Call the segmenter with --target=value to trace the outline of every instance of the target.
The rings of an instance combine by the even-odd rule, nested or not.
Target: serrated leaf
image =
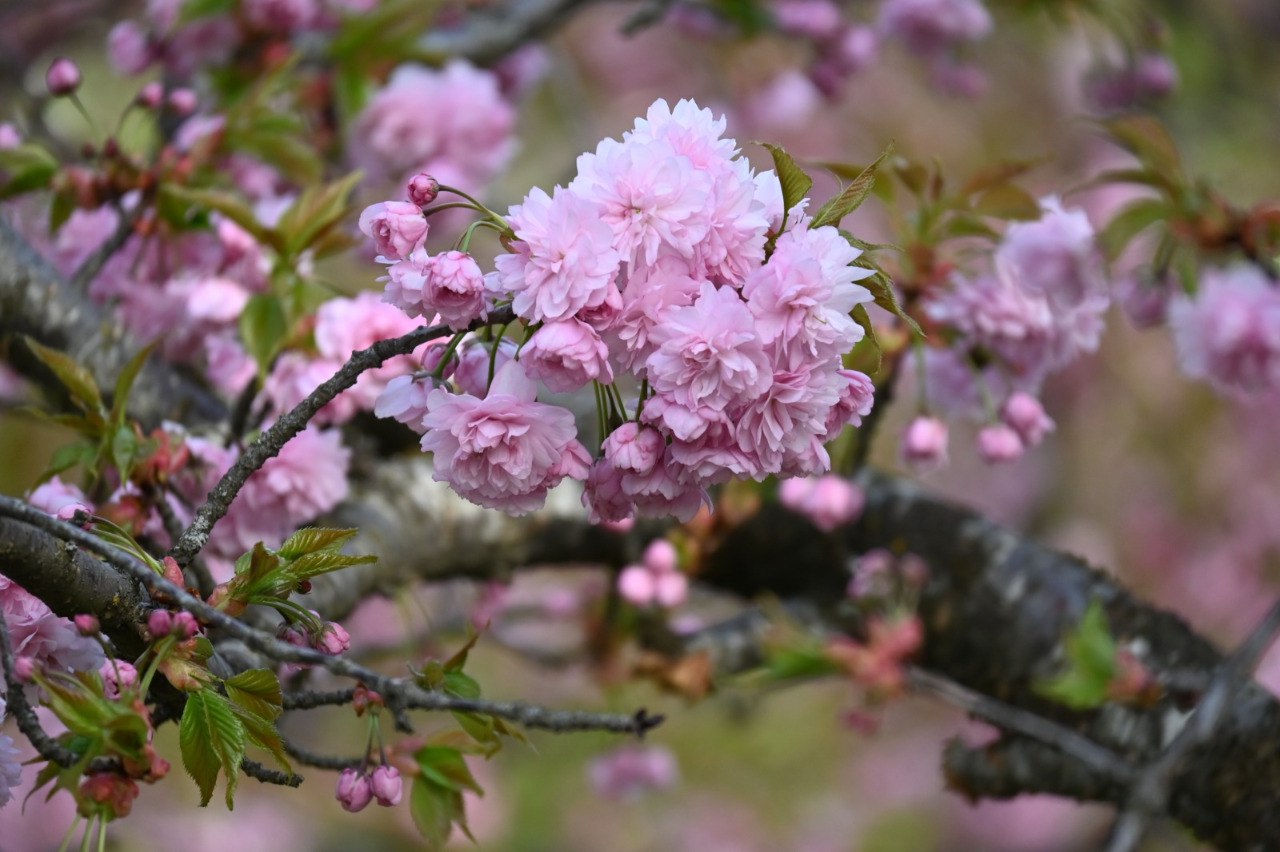
[[[1164,125],[1157,119],[1149,115],[1126,115],[1103,122],[1104,126],[1114,140],[1137,157],[1143,163],[1158,173],[1172,177],[1177,175],[1181,169],[1180,156],[1176,144]]]
[[[793,207],[806,197],[813,183],[812,178],[804,172],[791,156],[781,147],[766,143],[762,144],[771,154],[782,190],[784,219]]]
[[[244,728],[247,742],[255,747],[267,752],[289,772],[294,772],[286,754],[283,739],[274,722],[237,705],[232,705],[232,709]]]
[[[902,308],[893,289],[891,282],[883,272],[871,265],[864,267],[874,269],[874,274],[864,279],[860,283],[872,293],[875,302],[878,306],[903,320],[914,334],[924,337],[924,332],[915,320]]]
[[[278,555],[287,560],[292,560],[304,555],[324,550],[330,550],[338,548],[357,535],[359,531],[355,529],[323,528],[309,527],[298,530],[285,541],[277,551]]]
[[[974,211],[982,215],[1011,220],[1032,220],[1040,218],[1042,211],[1039,203],[1029,192],[1015,185],[1006,183],[997,185],[980,194],[974,205]]]
[[[101,394],[90,372],[65,353],[42,345],[27,336],[25,342],[37,359],[49,369],[67,389],[73,401],[92,417],[96,416],[100,418],[105,415]]]
[[[206,806],[211,799],[220,769],[226,776],[226,802],[229,810],[233,808],[233,800],[244,755],[246,737],[244,727],[225,698],[208,689],[190,693],[179,728],[180,747],[185,769],[197,783],[201,793],[201,807]]]
[[[1149,227],[1172,216],[1174,211],[1169,203],[1161,199],[1148,198],[1136,201],[1127,206],[1115,215],[1099,233],[1097,238],[1099,246],[1108,259],[1113,260],[1121,255],[1134,238]]]
[[[858,208],[870,192],[875,183],[877,169],[893,152],[894,147],[891,142],[875,160],[853,179],[851,183],[838,195],[822,206],[815,215],[811,227],[815,228],[825,225],[837,225],[844,217]]]
[[[1060,675],[1049,681],[1037,684],[1037,690],[1045,696],[1074,709],[1082,710],[1095,708],[1107,700],[1109,685],[1115,674],[1116,644],[1110,633],[1103,607],[1097,599],[1092,599],[1076,628],[1068,633],[1063,642],[1066,667]]]
[[[280,576],[291,585],[327,573],[344,568],[362,564],[369,564],[378,561],[375,555],[351,555],[326,551],[322,551],[301,556],[280,569]]]
[[[278,678],[274,672],[264,669],[250,669],[224,681],[224,685],[231,701],[256,715],[268,720],[273,720],[279,717],[282,711],[282,691]]]
[[[239,319],[240,336],[247,352],[256,362],[262,375],[266,373],[287,332],[287,320],[282,301],[272,293],[259,293],[250,299]]]

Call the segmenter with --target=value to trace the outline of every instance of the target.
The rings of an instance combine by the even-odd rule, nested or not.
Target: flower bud
[[[642,559],[644,566],[654,573],[671,573],[676,571],[678,564],[678,552],[673,544],[665,539],[655,539],[646,547]]]
[[[424,208],[434,202],[439,193],[439,183],[435,178],[426,173],[420,173],[413,176],[407,184],[407,197],[409,202],[416,205],[420,208]]]
[[[1036,446],[1041,442],[1046,434],[1054,430],[1055,424],[1046,414],[1038,399],[1023,391],[1012,394],[1001,409],[1001,420],[1018,434],[1024,444],[1028,447]]]
[[[602,447],[605,458],[618,470],[644,476],[651,472],[662,457],[665,449],[665,440],[657,430],[641,426],[631,420],[616,428],[605,440]]]
[[[369,779],[363,774],[352,768],[342,770],[336,787],[335,796],[345,811],[354,813],[362,810],[369,804],[373,796]]]
[[[80,86],[82,79],[80,70],[74,61],[65,57],[57,57],[51,64],[46,75],[46,83],[49,93],[56,97],[70,95]]]
[[[163,101],[164,96],[163,85],[157,81],[146,83],[139,91],[134,101],[140,106],[147,109],[157,109]]]
[[[370,781],[371,792],[381,806],[394,806],[400,802],[402,794],[402,782],[399,771],[391,766],[383,765],[373,771]]]
[[[100,631],[100,623],[96,616],[89,614],[79,614],[73,617],[73,621],[79,633],[83,636],[96,636]]]
[[[653,601],[655,593],[653,574],[642,565],[629,565],[619,574],[617,582],[618,592],[622,598],[637,606],[647,606]]]
[[[188,612],[183,611],[175,614],[172,620],[172,628],[174,633],[185,639],[193,638],[199,631],[199,626],[194,616]]]
[[[350,638],[348,632],[340,625],[334,622],[325,623],[322,631],[315,641],[314,647],[321,652],[331,656],[337,656],[350,648]]]
[[[362,233],[373,239],[377,253],[392,260],[403,260],[424,244],[428,231],[428,224],[420,209],[413,204],[391,201],[371,205],[362,212],[358,224]]]
[[[198,106],[198,97],[195,91],[189,88],[180,88],[172,91],[169,95],[167,100],[169,108],[179,116],[185,117],[194,113]]]
[[[989,426],[980,431],[978,437],[978,446],[981,457],[988,463],[998,463],[1016,460],[1023,455],[1025,448],[1023,442],[1018,433],[1007,425],[1002,423]]]
[[[14,662],[14,675],[20,682],[27,683],[31,682],[37,669],[36,662],[32,656],[23,655],[16,658]]]
[[[173,622],[171,613],[166,610],[157,609],[151,612],[148,618],[147,626],[148,632],[153,639],[158,639],[167,636],[172,632]]]
[[[904,433],[901,449],[903,459],[919,470],[935,469],[947,465],[948,427],[943,421],[932,417],[920,416],[911,422]]]

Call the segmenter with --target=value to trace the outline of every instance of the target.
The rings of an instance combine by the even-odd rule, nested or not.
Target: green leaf
[[[877,169],[893,151],[893,145],[889,144],[876,160],[868,166],[838,195],[822,206],[815,215],[811,227],[816,228],[825,225],[837,225],[844,217],[858,208],[870,192],[875,182]]]
[[[481,695],[481,687],[475,679],[458,670],[448,670],[447,664],[443,680],[443,689],[447,694],[466,699],[478,699]]]
[[[260,242],[279,248],[279,238],[272,230],[264,226],[247,202],[233,192],[212,188],[201,188],[165,183],[160,187],[160,203],[169,209],[177,218],[174,224],[184,225],[190,220],[192,207],[199,213],[214,211],[222,214],[248,232]]]
[[[97,457],[97,449],[94,444],[84,441],[77,441],[61,446],[54,454],[52,459],[40,476],[41,483],[78,465],[89,468]]]
[[[132,468],[139,454],[140,442],[132,426],[122,424],[116,428],[111,440],[111,457],[122,481],[128,481],[132,472]]]
[[[358,529],[318,528],[311,527],[298,530],[285,541],[277,551],[278,555],[287,560],[292,560],[304,555],[324,550],[335,550],[357,535]]]
[[[324,551],[303,555],[281,568],[279,574],[282,580],[290,586],[296,586],[299,582],[344,568],[356,565],[373,563],[377,561],[377,557],[373,555],[351,555]]]
[[[283,254],[291,259],[314,243],[342,220],[347,212],[349,197],[361,178],[361,172],[354,172],[339,180],[322,186],[313,186],[306,189],[282,216],[277,228],[283,240]]]
[[[1027,191],[1013,184],[1003,183],[988,189],[979,196],[974,206],[974,211],[982,215],[1011,220],[1031,220],[1038,219],[1042,213],[1039,202]]]
[[[63,189],[55,192],[52,197],[50,204],[49,220],[48,227],[51,234],[57,234],[76,209],[76,200],[74,195],[70,190]]]
[[[208,689],[189,694],[179,729],[180,748],[185,768],[195,781],[201,792],[201,807],[206,806],[211,799],[220,768],[226,776],[226,802],[229,810],[233,808],[233,799],[245,750],[246,734],[243,724],[233,711],[226,698]]]
[[[464,645],[447,660],[443,663],[445,672],[460,672],[465,665],[470,651],[474,648],[479,639],[480,633],[469,631],[470,635]]]
[[[126,409],[127,398],[139,374],[158,344],[158,340],[139,350],[130,360],[120,374],[115,384],[109,421],[118,424],[122,423]]]
[[[867,263],[863,268],[869,268],[874,270],[874,274],[864,279],[860,283],[872,293],[875,302],[878,306],[903,320],[914,334],[924,337],[924,332],[915,320],[903,309],[894,292],[891,281],[885,274],[872,264]],[[860,265],[856,260],[855,265]]]
[[[767,670],[770,679],[777,681],[820,677],[838,673],[842,669],[820,648],[791,647],[777,649],[769,655]]]
[[[1064,671],[1054,679],[1036,685],[1037,691],[1049,698],[1077,710],[1096,708],[1107,700],[1109,685],[1115,674],[1116,644],[1110,633],[1105,613],[1098,599],[1092,599],[1076,629],[1067,634],[1063,643],[1067,665]]]
[[[456,748],[437,746],[426,746],[415,753],[415,758],[419,765],[424,777],[443,787],[460,792],[465,789],[482,794],[483,790],[473,776],[461,752]]]
[[[282,711],[282,689],[275,673],[265,669],[250,669],[225,680],[224,685],[231,701],[256,715],[268,720],[273,720],[279,717]]]
[[[58,379],[67,389],[73,401],[90,415],[105,416],[102,398],[97,385],[89,371],[63,352],[42,345],[27,336],[25,342],[32,352]]]
[[[1151,115],[1124,115],[1102,123],[1116,142],[1132,153],[1144,164],[1160,174],[1174,178],[1181,170],[1180,156],[1175,142],[1162,123]]]
[[[881,368],[883,360],[883,350],[875,333],[873,325],[863,304],[857,304],[851,313],[852,317],[865,332],[864,341],[874,348],[875,356],[875,366],[871,374],[878,374]]]
[[[272,293],[260,293],[251,298],[240,318],[239,327],[241,338],[248,353],[254,358],[262,375],[266,373],[287,332],[287,321],[282,301]]]
[[[232,705],[232,709],[245,730],[247,742],[255,747],[267,752],[289,772],[294,772],[284,747],[284,742],[274,722],[238,705]]]
[[[813,184],[812,178],[804,172],[791,156],[781,147],[767,143],[763,145],[771,154],[782,190],[784,208],[783,213],[784,221],[788,212],[806,196]]]
[[[1110,260],[1114,260],[1121,255],[1136,236],[1154,224],[1169,219],[1174,213],[1173,207],[1167,202],[1161,199],[1148,198],[1135,201],[1118,212],[1098,234],[1098,243],[1105,256]]]
[[[414,779],[410,796],[410,810],[413,820],[424,840],[424,849],[433,852],[443,849],[449,838],[454,822],[465,817],[463,800],[460,793],[431,781],[424,777]]]
[[[32,143],[25,143],[11,148],[0,150],[0,177],[5,178],[0,184],[0,200],[49,186],[58,169],[58,161],[42,146]]]

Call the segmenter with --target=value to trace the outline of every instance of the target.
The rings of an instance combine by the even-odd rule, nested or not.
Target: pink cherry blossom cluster
[[[704,487],[738,477],[813,475],[830,469],[824,444],[870,411],[874,388],[865,374],[843,369],[842,358],[864,335],[850,311],[873,297],[858,281],[872,272],[855,264],[861,254],[834,226],[813,227],[803,202],[784,212],[781,186],[774,172],[754,173],[731,139],[722,138],[726,122],[688,100],[671,107],[659,99],[621,140],[607,139],[579,158],[577,177],[549,194],[536,188],[502,220],[483,209],[509,249],[482,278],[473,259],[454,251],[431,257],[423,250],[424,212],[411,202],[386,202],[367,209],[361,223],[388,266],[386,299],[412,316],[435,316],[457,330],[486,315],[492,304],[508,301],[529,332],[520,351],[504,364],[503,345],[468,337],[458,363],[438,364],[427,374],[393,380],[375,410],[425,432],[422,447],[435,453],[436,475],[473,502],[522,514],[541,504],[546,491],[566,477],[587,480],[586,502],[595,520],[617,521],[637,513],[691,518],[705,499]],[[602,439],[599,459],[584,450],[569,411],[535,401],[537,380],[554,392],[571,392],[595,383]],[[428,386],[452,375],[455,388]]]
[[[438,70],[408,63],[395,70],[384,87],[376,92],[352,125],[350,148],[356,164],[374,182],[382,185],[404,181],[416,172],[427,171],[445,183],[472,191],[483,190],[506,165],[515,149],[515,109],[503,93],[500,78],[492,71],[478,69],[463,60],[453,60]]]
[[[684,602],[688,593],[688,578],[678,570],[678,552],[672,543],[664,539],[657,539],[649,544],[644,553],[640,564],[629,565],[620,572],[617,583],[619,594],[626,600],[638,606],[645,607],[657,605],[666,608],[676,607]]]
[[[660,746],[626,745],[596,759],[587,769],[591,786],[598,796],[611,800],[637,799],[648,793],[670,788],[679,781],[679,769],[675,756],[669,749]]]
[[[1208,380],[1221,391],[1238,396],[1248,396],[1280,390],[1280,286],[1255,266],[1240,264],[1223,269],[1208,268],[1202,271],[1196,295],[1177,294],[1169,306],[1169,318],[1183,371],[1191,377]]]
[[[1054,427],[1036,396],[1045,378],[1098,348],[1110,299],[1092,226],[1082,210],[1064,208],[1055,197],[1042,199],[1040,219],[1011,224],[994,253],[990,272],[971,277],[956,273],[944,291],[930,294],[924,306],[928,317],[944,329],[952,344],[949,348],[932,348],[923,353],[924,397],[935,414],[923,415],[909,423],[902,444],[903,459],[920,469],[941,467],[947,463],[948,427],[937,413],[961,415],[987,421],[978,436],[978,452],[988,462],[1012,461],[1039,443]],[[977,367],[976,352],[985,366]]]
[[[158,63],[170,76],[187,77],[204,66],[220,64],[228,60],[240,45],[252,39],[289,37],[335,29],[346,16],[369,12],[380,0],[240,0],[238,14],[217,14],[192,17],[184,14],[185,0],[148,0],[142,21],[127,20],[115,25],[108,37],[108,52],[113,65],[123,74],[137,74]]]

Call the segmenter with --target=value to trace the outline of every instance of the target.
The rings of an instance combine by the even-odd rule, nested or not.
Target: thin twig
[[[1046,744],[1079,761],[1101,777],[1124,784],[1132,780],[1133,768],[1121,757],[1090,739],[1041,716],[973,691],[951,680],[917,667],[909,667],[908,672],[909,683],[914,687],[931,694],[1005,730],[1017,733]]]
[[[338,676],[362,682],[382,695],[390,710],[415,709],[481,713],[520,723],[528,727],[561,732],[591,730],[642,735],[662,722],[662,716],[651,716],[642,709],[631,715],[552,710],[524,703],[465,699],[423,689],[409,679],[388,677],[340,656],[330,656],[311,648],[292,645],[215,609],[164,578],[137,560],[79,528],[56,519],[16,499],[0,496],[0,514],[21,520],[93,552],[109,565],[141,583],[154,598],[164,597],[194,615],[204,623],[221,629],[254,650],[277,661],[317,665]]]
[[[267,767],[255,761],[246,758],[242,759],[241,768],[246,775],[264,783],[297,788],[302,782],[304,777],[293,773],[284,772]]]
[[[281,417],[240,455],[236,462],[217,484],[169,554],[184,568],[207,543],[214,524],[226,514],[230,505],[249,477],[271,458],[277,455],[287,442],[302,431],[319,411],[342,392],[354,385],[362,373],[380,366],[391,357],[409,353],[422,344],[454,333],[447,325],[421,327],[401,337],[379,341],[365,349],[357,352],[330,378],[321,384],[289,412]],[[487,321],[477,321],[472,327],[510,322],[515,318],[509,308],[493,312]]]
[[[27,700],[22,682],[18,679],[15,667],[15,660],[8,625],[0,608],[0,662],[3,666],[7,690],[7,710],[14,715],[19,729],[44,758],[66,768],[75,765],[78,759],[77,755],[57,742],[44,731],[34,710]]]
[[[1236,695],[1249,679],[1280,630],[1280,600],[1278,600],[1239,647],[1219,665],[1208,689],[1181,729],[1158,756],[1142,769],[1133,784],[1125,810],[1117,820],[1107,847],[1108,852],[1131,852],[1138,847],[1152,819],[1166,811],[1175,778],[1193,751],[1212,738]]]
[[[322,769],[336,771],[358,767],[365,763],[366,759],[358,756],[352,757],[343,757],[320,754],[301,747],[289,740],[284,739],[284,751],[300,763]]]

